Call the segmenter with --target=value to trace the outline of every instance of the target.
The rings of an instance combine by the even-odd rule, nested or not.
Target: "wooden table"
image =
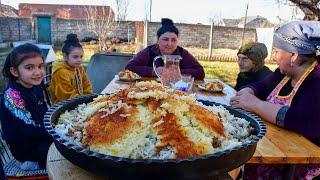
[[[302,136],[294,132],[283,129],[266,122],[267,132],[265,136],[259,141],[255,152],[252,158],[246,163],[281,164],[297,164],[320,163],[320,148]],[[86,171],[74,165],[64,158],[56,149],[54,145],[52,145],[49,150],[48,154],[47,167],[50,180],[51,179],[80,179],[101,179],[101,178]],[[225,84],[225,88],[223,93],[213,94],[207,93],[202,91],[196,87],[193,87],[193,91],[196,95],[197,99],[213,101],[228,105],[231,97],[235,95],[236,91],[231,87]],[[113,93],[127,87],[130,84],[126,82],[121,82],[114,78],[101,93]],[[145,80],[150,80],[147,77]]]

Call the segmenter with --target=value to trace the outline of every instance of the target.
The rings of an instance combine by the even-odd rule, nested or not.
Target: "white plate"
[[[141,76],[137,75],[136,74],[136,78],[134,79],[120,78],[117,74],[118,78],[119,81],[129,82],[133,82],[141,79]]]
[[[209,90],[205,88],[205,84],[210,82],[203,82],[205,83],[198,84],[198,88],[200,88],[202,90],[215,93],[216,92],[222,92],[224,88],[223,88],[220,90]]]

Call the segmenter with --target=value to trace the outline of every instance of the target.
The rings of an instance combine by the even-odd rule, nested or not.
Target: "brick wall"
[[[16,18],[0,17],[0,31],[3,42],[18,41],[28,40],[32,39],[32,27],[31,20],[28,18]]]
[[[209,48],[210,33],[210,29],[211,29],[210,25],[186,24],[178,24],[177,22],[176,26],[179,30],[179,44],[182,46],[192,46],[196,47]],[[242,28],[230,27],[215,26],[213,30],[213,39],[212,48],[223,48],[238,49],[240,45],[242,36]],[[150,22],[152,23],[148,23],[148,45],[155,43],[157,40],[156,33],[158,29],[161,25],[161,23]],[[256,41],[256,31],[253,29],[247,29],[245,35],[245,41]]]

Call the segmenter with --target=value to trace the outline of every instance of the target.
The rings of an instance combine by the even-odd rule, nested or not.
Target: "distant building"
[[[110,17],[114,18],[114,13],[110,6],[104,6],[82,5],[73,5],[51,4],[38,4],[20,3],[19,6],[19,16],[21,17],[25,17],[30,18],[34,15],[42,15],[40,14],[50,15],[57,18],[66,19],[86,19],[89,11],[90,13],[91,14],[95,13],[94,14],[95,19],[99,19],[103,16],[109,16],[109,12],[110,13]]]
[[[17,10],[14,8],[8,5],[5,5],[0,3],[0,16],[13,17],[18,17],[18,10]]]
[[[246,28],[250,29],[263,28],[271,28],[275,26],[275,25],[271,23],[268,19],[261,16],[248,16],[246,22]],[[239,19],[221,19],[221,21],[217,24],[218,26],[233,27],[243,28],[245,23],[245,18],[243,17]]]

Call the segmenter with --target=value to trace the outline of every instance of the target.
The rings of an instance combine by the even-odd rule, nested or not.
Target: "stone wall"
[[[26,18],[12,18],[0,17],[0,31],[3,42],[21,41],[24,40],[37,39],[37,28],[32,26],[32,19]],[[76,33],[81,41],[84,37],[95,37],[94,33],[86,29],[85,20],[63,19],[52,17],[51,20],[51,25],[52,29],[51,34],[52,44],[61,44],[65,39],[67,34],[72,33]],[[186,24],[181,24],[177,23],[176,25],[180,32],[179,37],[179,44],[182,46],[190,46],[206,48],[209,48],[210,32],[210,25]],[[242,35],[242,28],[215,26],[213,32],[213,41],[212,48],[227,48],[236,49],[240,46]],[[112,37],[125,41],[135,41],[136,37],[136,31],[140,34],[141,34],[142,27],[136,25],[143,22],[129,21],[123,21],[118,24],[115,30],[111,31],[109,30]],[[156,43],[157,40],[156,33],[161,24],[156,22],[148,22],[148,45]],[[247,29],[245,35],[245,41],[256,41],[256,31],[253,29]],[[35,26],[37,24],[36,19],[38,18],[33,18]],[[136,30],[136,26],[141,28]]]
[[[5,42],[19,41],[28,40],[32,39],[32,26],[31,19],[27,18],[16,18],[0,17],[0,30],[2,41]]]
[[[54,43],[57,44],[61,44],[65,39],[67,34],[72,33],[76,33],[78,36],[80,40],[86,37],[96,37],[96,36],[93,32],[89,31],[86,27],[86,21],[84,20],[62,19],[54,18],[52,20],[52,24],[54,28],[52,28],[52,38]],[[115,30],[109,33],[111,38],[115,37],[117,39],[133,41],[135,40],[135,22],[129,21],[124,21],[117,24],[115,26]],[[109,30],[105,29],[107,30],[105,31],[111,31]]]
[[[179,44],[182,46],[192,46],[196,47],[209,48],[210,34],[211,25],[185,24],[178,24],[177,22],[176,26],[179,30]],[[213,30],[213,37],[212,48],[223,48],[238,49],[240,45],[242,37],[242,28],[230,27],[215,26]],[[157,39],[156,34],[158,29],[161,25],[161,23],[156,23],[152,22],[148,24],[148,45],[156,43]],[[256,41],[256,31],[253,29],[247,29],[244,37],[245,41]]]

